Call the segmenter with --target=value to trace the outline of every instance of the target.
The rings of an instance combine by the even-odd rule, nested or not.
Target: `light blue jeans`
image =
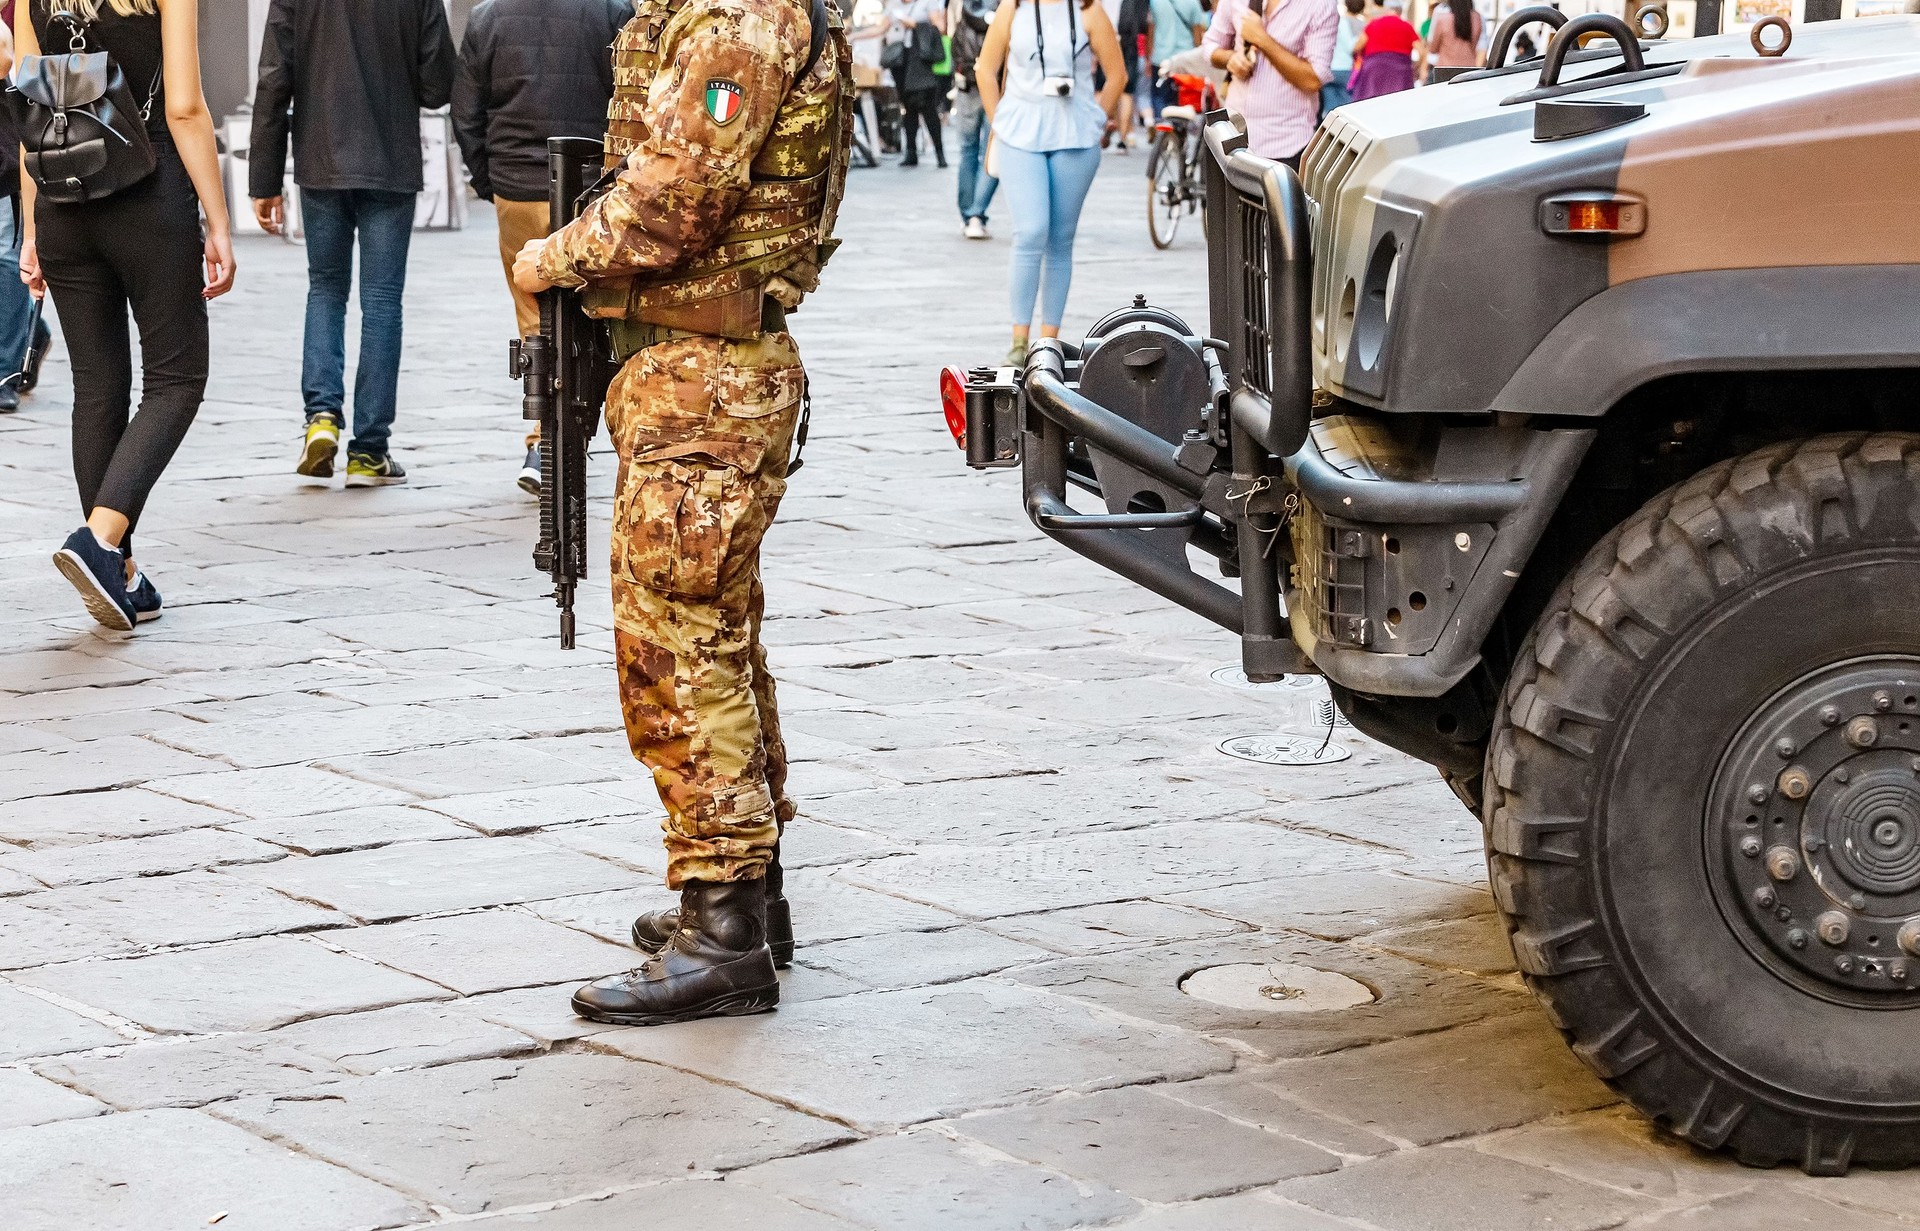
[[[1014,219],[1010,288],[1011,323],[1017,328],[1031,326],[1036,300],[1040,303],[1041,327],[1059,327],[1063,318],[1071,280],[1073,248],[1079,217],[1101,159],[1098,147],[1071,148],[1045,152],[1028,151],[1002,143],[997,154],[1001,182]]]

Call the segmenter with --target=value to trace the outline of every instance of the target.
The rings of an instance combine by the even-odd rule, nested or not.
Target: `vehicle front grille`
[[[1339,290],[1334,284],[1338,274],[1337,241],[1341,196],[1347,178],[1371,144],[1371,139],[1337,112],[1332,113],[1303,154],[1301,168],[1303,190],[1307,196],[1315,266],[1311,304],[1314,351],[1324,354],[1329,348],[1326,326],[1330,306]]]
[[[1239,359],[1241,383],[1271,397],[1270,257],[1269,216],[1263,202],[1240,194],[1235,213],[1240,230],[1241,277],[1239,281],[1242,297],[1239,344],[1235,352]]]

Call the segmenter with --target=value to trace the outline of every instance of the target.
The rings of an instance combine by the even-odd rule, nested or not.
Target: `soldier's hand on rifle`
[[[543,278],[538,272],[538,263],[545,240],[535,239],[527,242],[515,258],[513,269],[513,283],[519,289],[530,294],[537,294],[551,289],[554,284]]]

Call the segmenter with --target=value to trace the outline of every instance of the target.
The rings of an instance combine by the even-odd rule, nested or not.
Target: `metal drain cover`
[[[1182,992],[1198,999],[1234,1009],[1276,1013],[1299,1013],[1337,1011],[1372,1004],[1378,998],[1369,986],[1345,975],[1298,964],[1280,963],[1242,963],[1205,968],[1188,976],[1179,984]]]
[[[1286,766],[1310,766],[1336,763],[1351,757],[1351,750],[1344,745],[1321,736],[1306,736],[1281,733],[1232,737],[1223,741],[1217,746],[1219,751],[1236,758],[1267,765]]]
[[[1213,682],[1236,689],[1252,691],[1305,690],[1324,689],[1321,681],[1314,676],[1305,674],[1291,674],[1271,682],[1254,682],[1249,679],[1242,668],[1235,666],[1223,666],[1212,671],[1209,676]]]

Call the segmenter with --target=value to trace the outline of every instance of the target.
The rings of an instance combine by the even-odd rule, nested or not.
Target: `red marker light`
[[[962,449],[966,448],[967,430],[966,399],[966,377],[959,367],[947,366],[942,369],[940,376],[940,400],[947,427],[957,445]]]

